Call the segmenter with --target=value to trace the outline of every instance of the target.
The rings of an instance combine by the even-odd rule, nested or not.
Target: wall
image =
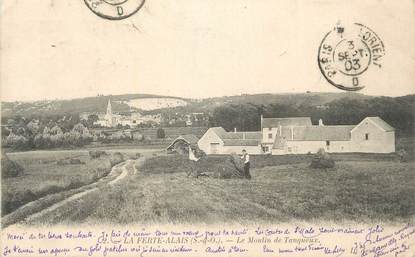
[[[215,154],[211,150],[211,143],[217,143],[218,145],[218,152],[223,146],[223,142],[216,134],[213,130],[209,129],[200,139],[198,142],[198,147],[202,150],[207,154]],[[219,151],[217,154],[220,154]]]
[[[275,140],[276,135],[278,132],[278,128],[271,128],[271,130],[268,128],[263,128],[262,131],[262,143],[267,144],[273,144]],[[272,139],[270,139],[268,138],[268,134],[269,134],[272,133]]]
[[[241,154],[243,149],[245,149],[246,150],[248,154],[262,154],[262,151],[261,146],[223,146],[219,154],[230,154],[232,153]]]
[[[223,142],[212,130],[208,130],[202,137],[198,142],[198,147],[202,150],[207,154],[229,154],[233,153],[240,154],[244,148],[249,154],[262,154],[262,150],[260,145],[256,146],[224,146]],[[214,143],[218,144],[217,147],[217,152],[213,152],[212,149],[211,144]]]
[[[351,141],[331,141],[329,146],[326,145],[326,141],[288,141],[284,149],[273,149],[272,152],[273,155],[288,154],[299,154],[316,153],[319,149],[323,149],[327,152],[337,153],[346,152],[352,152]]]
[[[353,129],[351,133],[352,149],[353,152],[381,153],[388,153],[395,152],[395,135],[394,131],[386,132],[382,130],[369,120],[365,120],[360,125]],[[369,134],[369,139],[366,141],[365,137],[366,132]]]

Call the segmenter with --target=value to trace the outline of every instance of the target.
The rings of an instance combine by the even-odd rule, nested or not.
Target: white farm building
[[[212,127],[202,136],[198,142],[198,147],[202,150],[207,154],[224,154],[239,153],[245,148],[249,154],[262,154],[261,140],[262,136],[261,132],[229,132],[225,131],[222,127]]]
[[[327,152],[336,153],[354,152],[369,153],[390,153],[395,152],[395,129],[378,117],[368,117],[364,119],[357,125],[324,125],[321,119],[318,125],[312,125],[310,117],[294,117],[292,118],[261,118],[261,131],[257,132],[227,132],[221,127],[210,128],[198,142],[198,147],[208,154],[220,154],[239,153],[245,148],[249,154],[259,154],[263,153],[276,155],[289,154],[300,154],[315,153],[322,148]]]

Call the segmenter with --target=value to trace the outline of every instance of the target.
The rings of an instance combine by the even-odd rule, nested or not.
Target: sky
[[[415,29],[415,2],[411,0],[368,0],[364,1],[312,0],[226,0],[147,0],[142,9],[129,18],[119,21],[111,21],[99,17],[90,11],[82,0],[3,0],[1,8],[1,53],[0,80],[2,101],[25,101],[49,99],[66,99],[107,94],[145,93],[195,98],[229,95],[264,93],[342,92],[329,84],[318,69],[317,60],[318,47],[324,35],[339,22],[343,24],[362,23],[375,31],[385,44],[386,54],[382,60],[382,68],[373,72],[361,94],[397,96],[415,93]]]

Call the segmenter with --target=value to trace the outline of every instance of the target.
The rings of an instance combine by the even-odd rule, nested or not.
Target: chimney
[[[237,132],[237,128],[235,126],[234,131],[235,134]]]
[[[319,126],[324,126],[323,121],[322,119],[319,119]]]
[[[262,126],[263,122],[263,114],[261,114],[261,132],[263,129],[263,124]]]
[[[293,126],[289,127],[291,128],[291,140],[294,140],[294,135]]]
[[[245,140],[245,132],[243,132],[243,140]]]
[[[282,127],[283,126],[279,125],[279,135],[282,136]]]

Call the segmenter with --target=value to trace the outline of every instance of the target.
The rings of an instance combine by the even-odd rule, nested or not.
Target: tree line
[[[8,127],[2,127],[2,147],[9,147],[16,150],[39,149],[47,149],[57,147],[78,147],[88,144],[92,141],[93,137],[88,128],[87,122],[82,123],[76,115],[71,115],[69,116],[44,118],[40,119],[27,119],[21,116],[17,116],[7,121]]]

